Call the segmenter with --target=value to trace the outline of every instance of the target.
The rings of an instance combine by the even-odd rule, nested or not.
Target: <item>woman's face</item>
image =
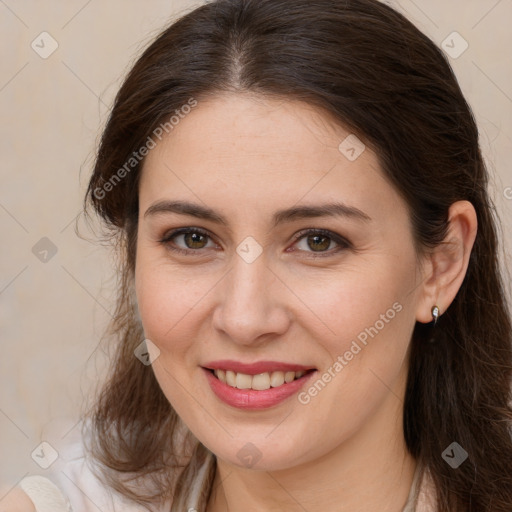
[[[367,435],[377,443],[380,433],[401,427],[402,401],[407,371],[407,351],[417,315],[421,280],[405,203],[384,177],[375,154],[314,108],[303,103],[243,95],[226,95],[199,102],[146,157],[140,184],[140,206],[136,263],[136,293],[145,335],[161,351],[152,366],[164,394],[195,436],[222,460],[237,465],[269,470],[289,468],[335,452],[359,436]]]

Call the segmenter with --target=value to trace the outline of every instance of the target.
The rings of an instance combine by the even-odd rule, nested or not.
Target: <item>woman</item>
[[[27,479],[19,485],[42,511],[40,486],[52,487],[53,511],[70,501],[75,510],[194,510],[211,512],[269,510],[490,511],[510,511],[512,505],[511,376],[511,326],[497,258],[496,222],[486,188],[488,177],[479,148],[477,126],[443,52],[399,13],[375,0],[328,1],[220,0],[201,6],[166,29],[138,60],[119,92],[101,143],[86,198],[116,235],[122,262],[119,300],[114,329],[120,342],[109,380],[83,427],[85,452],[53,481]],[[35,510],[29,500],[23,510]]]

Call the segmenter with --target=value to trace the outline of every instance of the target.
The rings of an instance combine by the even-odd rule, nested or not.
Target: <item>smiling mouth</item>
[[[310,373],[315,371],[315,369],[296,371],[280,371],[266,372],[254,375],[246,374],[229,370],[215,369],[216,370],[208,369],[217,379],[231,387],[239,389],[249,389],[261,391],[283,386],[301,378]]]

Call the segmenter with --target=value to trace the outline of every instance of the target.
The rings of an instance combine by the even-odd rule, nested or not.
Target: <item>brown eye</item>
[[[204,231],[197,228],[180,228],[182,229],[175,230],[165,235],[163,239],[160,242],[173,251],[189,254],[196,252],[200,252],[201,249],[210,248],[206,246],[210,238],[210,236]]]
[[[331,244],[332,240],[325,236],[319,235],[310,235],[306,238],[308,247],[315,251],[319,250],[323,252],[323,251],[328,249]]]
[[[329,256],[339,252],[339,251],[350,248],[351,244],[340,236],[335,233],[325,230],[312,229],[312,230],[303,231],[296,236],[296,241],[294,245],[298,247],[301,252],[310,253],[309,256],[313,257],[320,256]]]
[[[189,232],[191,233],[182,234],[185,244],[188,248],[195,249],[199,249],[203,248],[205,244],[206,236],[202,234],[195,232]]]

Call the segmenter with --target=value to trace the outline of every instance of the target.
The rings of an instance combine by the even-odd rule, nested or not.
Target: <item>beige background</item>
[[[13,485],[27,474],[45,473],[31,458],[31,453],[44,439],[57,449],[76,423],[83,398],[106,360],[97,343],[113,308],[111,262],[107,249],[96,243],[79,216],[79,227],[89,241],[77,237],[74,230],[99,134],[120,81],[142,47],[173,17],[199,3],[186,1],[58,0],[0,0],[0,37],[3,50],[0,63],[1,155],[0,223],[2,238],[0,281],[0,325],[2,356],[0,360],[0,482]],[[492,178],[491,194],[502,217],[507,264],[511,268],[512,224],[512,105],[511,35],[512,3],[507,0],[405,0],[390,3],[403,12],[439,45],[455,30],[470,44],[461,57],[450,59],[465,94],[474,111],[481,132],[482,144]],[[41,58],[30,45],[44,30],[58,42],[58,49],[46,59]],[[48,262],[40,261],[33,252],[34,245],[44,236],[51,240],[58,252],[46,255]]]

